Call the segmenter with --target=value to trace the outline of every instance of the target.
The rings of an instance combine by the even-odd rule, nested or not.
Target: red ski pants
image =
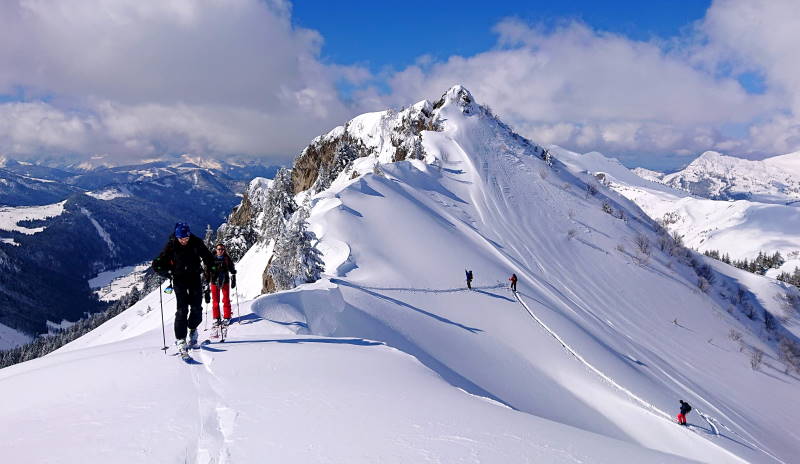
[[[220,318],[219,306],[220,300],[220,291],[221,289],[224,317],[226,319],[231,319],[231,311],[230,292],[229,283],[226,282],[224,285],[220,286],[213,284],[210,285],[213,306],[212,315],[215,320]]]
[[[686,419],[684,414],[680,413],[677,416],[678,423],[682,425],[685,425],[686,423]]]

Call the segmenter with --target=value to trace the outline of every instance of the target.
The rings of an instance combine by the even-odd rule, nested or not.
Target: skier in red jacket
[[[517,287],[517,281],[518,281],[517,277],[515,273],[512,273],[512,277],[507,280],[511,281],[511,290],[514,292],[518,291],[517,290],[516,285]]]

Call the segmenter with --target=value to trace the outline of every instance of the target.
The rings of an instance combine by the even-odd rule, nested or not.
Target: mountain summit
[[[364,114],[316,139],[298,156],[291,174],[298,218],[306,214],[326,267],[323,279],[281,292],[261,296],[263,269],[277,250],[275,237],[261,236],[238,263],[241,316],[227,334],[232,343],[208,345],[196,353],[197,366],[163,354],[158,292],[154,292],[113,320],[52,355],[0,371],[0,396],[22,400],[2,403],[0,415],[15,426],[5,436],[15,447],[5,454],[12,460],[46,461],[55,448],[64,462],[176,462],[506,462],[787,462],[800,451],[792,431],[800,427],[800,420],[791,408],[800,382],[791,368],[778,365],[779,347],[796,342],[797,314],[784,309],[779,298],[800,295],[782,285],[708,261],[675,242],[630,201],[608,189],[594,176],[551,157],[551,152],[519,136],[478,103],[467,90],[456,85],[435,103],[422,101],[403,110]],[[674,423],[681,399],[693,405],[686,428]],[[268,199],[257,188],[275,189],[277,183],[251,184],[250,199]],[[168,328],[175,301],[163,299]],[[466,289],[465,270],[473,271],[472,289]],[[507,286],[513,273],[518,279],[516,293]]]

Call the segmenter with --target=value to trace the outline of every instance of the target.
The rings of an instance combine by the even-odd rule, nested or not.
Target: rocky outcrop
[[[316,192],[326,189],[343,172],[347,171],[355,159],[374,155],[378,161],[383,163],[426,158],[421,135],[423,131],[441,131],[432,106],[428,101],[422,101],[408,108],[398,111],[390,110],[378,113],[370,113],[360,116],[322,136],[317,138],[307,147],[295,161],[292,172],[295,194],[310,189]],[[471,101],[471,97],[465,89],[467,99]]]
[[[345,129],[342,133],[329,137],[316,138],[301,154],[295,161],[292,171],[292,178],[295,194],[315,187],[313,191],[321,191],[328,187],[333,180],[355,159],[369,155],[373,152],[365,146],[363,142],[352,135]]]

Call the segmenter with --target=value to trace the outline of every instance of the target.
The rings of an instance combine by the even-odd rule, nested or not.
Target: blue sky
[[[400,107],[425,99],[436,99],[453,84],[462,84],[519,133],[541,144],[555,144],[578,152],[599,151],[631,165],[670,170],[686,164],[707,149],[755,159],[800,150],[800,60],[796,60],[796,45],[800,40],[798,0],[505,1],[373,2],[338,1],[238,0],[230,2],[175,0],[84,0],[67,4],[60,0],[7,0],[0,2],[0,156],[35,159],[48,156],[105,157],[134,161],[171,153],[223,156],[233,154],[269,158],[271,162],[288,162],[313,139],[361,113]]]
[[[702,19],[711,2],[704,0],[620,0],[606,1],[588,0],[566,1],[436,1],[408,0],[401,3],[343,0],[331,2],[313,0],[297,2],[293,5],[293,20],[297,25],[319,31],[324,37],[323,58],[338,63],[362,63],[376,72],[385,67],[399,68],[411,64],[420,56],[428,54],[441,59],[454,55],[473,55],[491,48],[495,44],[496,36],[492,31],[493,26],[505,18],[513,17],[535,24],[551,24],[568,20],[580,20],[598,29],[624,35],[635,40],[648,40],[654,37],[668,38],[677,35],[693,22]]]

